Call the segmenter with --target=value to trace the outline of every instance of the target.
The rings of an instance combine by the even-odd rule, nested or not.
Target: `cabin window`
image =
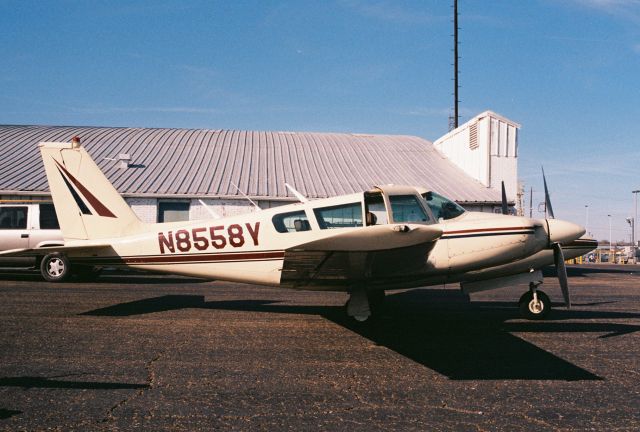
[[[446,220],[456,218],[465,212],[465,209],[456,203],[434,192],[429,192],[422,194],[436,219],[437,220]]]
[[[359,227],[363,226],[363,220],[362,207],[360,202],[347,204],[313,209],[321,229],[347,228],[352,227]]]
[[[420,223],[429,221],[429,218],[425,211],[420,204],[416,196],[412,195],[390,195],[389,200],[391,205],[394,222],[416,222]]]
[[[158,202],[158,222],[162,223],[166,222],[189,221],[189,216],[190,202],[169,201],[165,202]]]
[[[2,207],[0,210],[0,229],[26,229],[27,225],[27,207]]]
[[[39,204],[39,210],[40,214],[39,215],[40,229],[60,229],[59,224],[55,210],[54,205],[49,203],[45,204]]]
[[[273,224],[276,231],[282,233],[307,231],[312,230],[307,216],[304,211],[297,211],[274,215],[272,219]]]

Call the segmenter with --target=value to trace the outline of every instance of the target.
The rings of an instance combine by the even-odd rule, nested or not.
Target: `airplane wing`
[[[374,280],[379,280],[412,273],[424,268],[428,255],[435,245],[437,240],[442,234],[442,229],[435,225],[376,225],[303,244],[286,250],[282,272],[281,285],[301,289],[312,287],[318,288],[334,289]]]
[[[74,255],[80,255],[80,256],[93,254],[99,250],[111,250],[111,244],[91,244],[89,245],[81,245],[59,246],[32,248],[14,249],[0,252],[0,257],[30,257],[43,256],[52,253],[61,252]]]

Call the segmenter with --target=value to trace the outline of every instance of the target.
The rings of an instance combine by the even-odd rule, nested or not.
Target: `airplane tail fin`
[[[71,143],[49,142],[41,142],[39,146],[55,208],[65,241],[71,240],[112,238],[133,234],[140,230],[142,223],[129,206],[101,171],[80,143],[75,137]]]

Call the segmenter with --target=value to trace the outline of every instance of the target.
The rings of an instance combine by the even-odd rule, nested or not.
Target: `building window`
[[[190,202],[186,202],[170,201],[162,202],[162,201],[158,203],[158,223],[167,222],[188,221],[189,219]]]
[[[27,225],[27,207],[2,207],[0,210],[0,229],[26,229]]]
[[[350,227],[359,227],[363,226],[363,222],[362,207],[360,202],[359,202],[349,204],[313,209],[321,229],[347,228]]]
[[[60,229],[59,224],[55,210],[54,205],[49,203],[45,204],[39,204],[39,210],[40,214],[39,215],[40,229]]]
[[[298,212],[293,212],[278,214],[273,217],[272,221],[276,230],[281,233],[294,232],[307,231],[311,230],[308,218],[304,211],[296,211]]]

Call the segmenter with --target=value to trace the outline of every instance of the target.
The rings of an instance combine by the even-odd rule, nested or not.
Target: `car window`
[[[312,230],[305,212],[303,211],[298,211],[294,212],[276,214],[272,219],[275,230],[281,233],[294,232],[307,231]]]
[[[0,207],[0,229],[26,229],[27,225],[27,207]]]
[[[328,207],[319,208],[313,209],[321,229],[330,229],[354,227],[359,227],[363,226],[363,222],[362,207],[360,202],[346,204]]]
[[[39,219],[40,225],[40,229],[60,229],[59,224],[55,210],[54,205],[49,203],[39,205],[40,212]]]

